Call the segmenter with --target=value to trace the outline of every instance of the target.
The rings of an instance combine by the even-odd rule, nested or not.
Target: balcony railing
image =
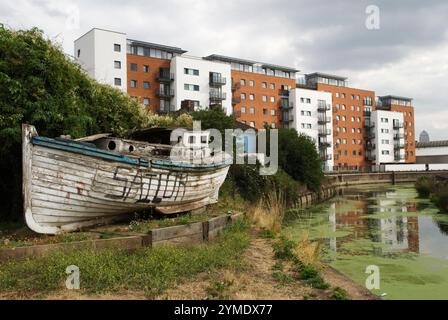
[[[371,143],[368,143],[366,146],[366,150],[371,151],[372,151],[376,149],[376,145]]]
[[[331,156],[333,155],[322,155],[321,158],[322,161],[331,161],[333,157]]]
[[[330,136],[331,134],[331,130],[329,129],[319,129],[318,132],[319,136]]]
[[[212,86],[222,86],[226,85],[227,81],[225,77],[218,76],[214,75],[211,75],[210,78],[210,83],[208,83]]]
[[[373,112],[370,111],[364,111],[363,115],[364,113],[364,117],[371,117],[371,113]]]
[[[164,99],[169,98],[169,99],[173,98],[175,94],[173,89],[159,89],[158,93],[157,91],[157,96],[160,98]]]
[[[284,123],[289,123],[294,121],[294,116],[291,114],[283,114],[281,120]]]
[[[403,154],[399,154],[395,153],[395,161],[401,161],[405,160],[405,156]]]
[[[172,105],[168,107],[166,106],[159,106],[159,113],[164,114],[166,114],[171,113],[176,111],[176,109],[174,105]]]
[[[319,104],[318,107],[318,112],[326,112],[331,110],[331,105],[327,104],[329,105]]]
[[[374,122],[370,120],[366,120],[365,123],[365,127],[368,128],[374,128],[375,126],[375,122]]]
[[[398,142],[394,143],[394,148],[397,149],[404,149],[405,147],[405,146],[404,142]]]
[[[293,103],[286,99],[281,99],[280,102],[280,107],[285,110],[292,109],[293,109],[294,105]]]
[[[318,123],[321,124],[325,124],[329,123],[328,124],[332,122],[330,121],[332,121],[330,116],[326,117],[318,117]]]
[[[210,100],[213,101],[221,101],[226,100],[226,93],[220,92],[210,92]]]
[[[232,91],[236,91],[240,89],[241,89],[241,83],[239,82],[235,83],[233,83],[232,86]]]
[[[289,97],[290,93],[291,92],[287,89],[280,89],[279,91],[279,95],[283,97]]]
[[[367,152],[365,156],[365,159],[369,161],[376,161],[376,155],[370,152]]]
[[[375,139],[376,135],[374,131],[368,130],[369,131],[365,132],[364,137],[366,139]]]
[[[394,134],[394,140],[399,140],[404,139],[404,134],[400,133],[398,134]]]
[[[169,70],[165,69],[161,69],[159,72],[159,74],[157,76],[157,80],[160,82],[169,82],[174,81],[175,77],[173,72],[172,74]]]
[[[322,149],[331,148],[332,146],[331,142],[323,140],[324,141],[320,141],[319,144],[319,148]]]
[[[395,129],[399,129],[403,128],[403,123],[402,123],[398,121],[394,121],[393,124],[393,128]]]
[[[233,96],[232,99],[232,104],[235,105],[241,103],[241,97],[239,97]]]

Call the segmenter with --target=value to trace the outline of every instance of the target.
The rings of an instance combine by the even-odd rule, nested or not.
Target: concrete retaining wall
[[[136,235],[127,237],[108,239],[99,239],[68,243],[12,248],[0,248],[0,262],[3,261],[42,257],[52,253],[58,252],[67,253],[88,249],[94,250],[111,249],[135,250],[140,248],[149,247],[156,247],[166,245],[193,244],[216,239],[219,234],[228,226],[243,218],[244,214],[236,214],[234,215],[225,215],[202,222],[179,226],[151,230],[148,234]]]

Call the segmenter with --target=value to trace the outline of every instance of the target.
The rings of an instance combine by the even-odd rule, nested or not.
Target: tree
[[[0,172],[1,176],[0,191],[0,218],[21,216],[22,209],[21,196],[21,123],[27,123],[35,125],[40,135],[54,137],[64,134],[75,138],[101,132],[109,132],[122,136],[145,125],[147,117],[142,106],[117,89],[97,83],[86,75],[83,71],[64,54],[60,48],[44,38],[42,31],[35,29],[27,31],[14,31],[0,28]]]
[[[306,135],[300,134],[294,129],[279,129],[279,166],[294,179],[307,185],[309,189],[316,191],[321,185],[324,176],[322,170],[322,165],[321,160],[317,151],[316,146],[312,139]]]

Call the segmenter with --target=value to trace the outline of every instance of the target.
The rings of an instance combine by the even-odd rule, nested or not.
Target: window
[[[252,80],[249,81],[249,86],[254,87],[254,81]]]
[[[137,80],[131,80],[130,82],[131,88],[137,88]]]
[[[267,83],[266,82],[262,82],[262,88],[266,89],[267,87]]]
[[[114,81],[115,86],[121,86],[122,84],[121,78],[115,78]]]
[[[361,123],[361,118],[359,116],[357,119],[358,124],[359,123]]]
[[[354,123],[355,121],[355,117],[351,117],[351,122]]]
[[[351,100],[354,100],[355,98],[355,96],[353,95],[351,95]]]
[[[355,149],[353,152],[352,150],[352,155],[355,156],[357,155],[357,153]]]
[[[270,89],[274,90],[275,88],[275,84],[273,83],[270,84]]]
[[[150,89],[150,83],[148,81],[144,81],[143,84],[143,88],[146,89]]]
[[[352,145],[356,145],[356,140],[354,139],[352,139]],[[355,153],[355,155],[356,155],[356,154]]]
[[[345,146],[347,144],[347,140],[345,139],[344,138],[342,142]]]
[[[121,45],[119,44],[114,44],[114,51],[117,52],[121,52]]]
[[[362,133],[362,129],[360,128],[358,128],[358,133],[361,134]]]
[[[353,129],[351,130],[354,135],[355,132],[355,128],[351,128]]]
[[[150,104],[150,99],[148,98],[144,98],[143,103],[145,106],[151,105]]]
[[[250,114],[253,114],[251,115],[255,114],[255,110],[252,106],[250,109]]]
[[[244,107],[241,108],[241,113],[244,114],[246,114],[246,108]]]
[[[245,86],[246,84],[246,83],[245,79],[241,79],[240,82],[241,86]]]
[[[250,125],[251,127],[255,127],[255,123],[252,121],[251,120]]]
[[[131,71],[136,72],[138,68],[137,64],[133,63],[131,63],[130,66]]]
[[[346,122],[344,121],[346,121],[346,116],[342,116],[342,121]]]
[[[246,93],[242,93],[241,96],[241,100],[246,100]]]
[[[200,89],[199,85],[188,84],[184,84],[184,89],[188,91],[200,91]]]
[[[350,107],[351,111],[354,111],[356,109],[354,108],[356,107],[352,106]]]
[[[81,54],[81,50],[79,48],[77,51],[77,57],[79,58]]]
[[[347,132],[347,128],[345,127],[343,127],[343,132],[346,133]]]
[[[145,73],[149,73],[149,69],[150,70],[148,65],[144,65],[143,68],[143,72]]]
[[[337,98],[339,98],[339,93],[336,93],[335,96]]]
[[[250,94],[249,98],[251,101],[255,100],[255,95],[254,94]]]
[[[270,98],[271,103],[275,103],[275,98],[276,97],[272,96]]]
[[[346,105],[343,104],[342,106],[342,110],[346,110]]]
[[[271,115],[271,116],[275,116],[276,114],[276,110],[275,109],[271,109],[271,113],[270,111]]]
[[[114,68],[117,69],[121,69],[121,61],[114,61]]]
[[[342,99],[345,99],[346,97],[345,93],[342,93],[341,96]]]
[[[267,102],[267,96],[265,95],[262,96],[262,101],[265,102]]]
[[[275,129],[276,128],[276,124],[274,123],[272,123],[271,126],[272,129]]]
[[[267,109],[265,108],[263,108],[263,115],[267,115]]]
[[[184,73],[188,75],[199,76],[199,70],[196,69],[184,68]]]

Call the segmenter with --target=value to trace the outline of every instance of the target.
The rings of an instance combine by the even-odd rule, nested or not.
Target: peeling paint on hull
[[[23,192],[25,219],[29,227],[37,233],[52,234],[74,231],[78,229],[119,220],[137,211],[153,208],[162,214],[170,214],[198,209],[216,201],[219,190],[224,182],[229,169],[229,165],[182,170],[178,168],[161,165],[154,166],[131,163],[87,155],[81,152],[76,152],[62,148],[53,148],[33,142],[33,138],[38,134],[33,126],[23,125]]]

